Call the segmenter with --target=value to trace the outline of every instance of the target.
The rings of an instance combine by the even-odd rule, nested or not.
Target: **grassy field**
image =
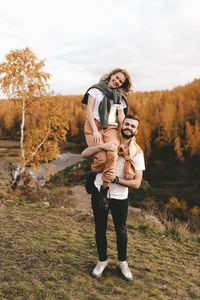
[[[79,217],[79,212],[71,204],[64,208],[46,208],[29,203],[19,205],[3,201],[0,206],[0,238],[1,242],[0,253],[0,299],[30,300],[35,299],[44,299],[48,300],[55,299],[86,300],[147,299],[200,299],[200,279],[199,275],[200,265],[200,244],[198,236],[181,232],[160,232],[156,229],[136,220],[129,216],[128,223],[128,261],[133,274],[133,282],[124,281],[116,269],[116,239],[112,222],[109,219],[108,232],[108,246],[109,264],[102,277],[98,280],[91,277],[90,273],[96,263],[97,257],[94,236],[94,224],[91,216]]]
[[[20,146],[18,141],[10,140],[0,139],[0,159],[5,159],[9,161],[14,164],[18,162],[19,150],[19,148]]]

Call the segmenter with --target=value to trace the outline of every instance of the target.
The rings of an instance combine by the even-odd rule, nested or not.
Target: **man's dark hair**
[[[139,124],[138,125],[139,128],[140,122],[139,118],[135,115],[127,114],[124,119],[122,123],[124,123],[126,119],[130,119],[137,120]]]

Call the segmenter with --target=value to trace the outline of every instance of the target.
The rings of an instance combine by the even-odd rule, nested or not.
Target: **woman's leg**
[[[106,162],[107,156],[105,151],[101,151],[94,155],[94,159],[92,165],[91,163],[91,168],[92,172],[97,173],[101,172],[104,168]],[[90,125],[88,120],[86,120],[84,128],[84,132],[86,141],[88,146],[95,146],[101,144],[96,142],[93,139],[93,134],[92,129]],[[98,121],[96,121],[97,127],[98,125]]]
[[[105,188],[109,185],[110,181],[106,178],[106,174],[108,171],[113,173],[114,174],[115,174],[115,170],[116,162],[118,157],[118,153],[116,152],[111,151],[107,151],[107,156],[105,165],[103,171],[102,180],[103,178],[103,188]],[[119,140],[118,131],[116,127],[110,126],[105,131],[103,134],[103,139],[105,143],[110,142],[115,143],[118,147],[120,143]]]

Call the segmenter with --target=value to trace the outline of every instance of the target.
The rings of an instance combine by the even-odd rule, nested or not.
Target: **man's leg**
[[[129,281],[132,280],[132,275],[127,263],[126,259],[127,249],[127,232],[126,225],[128,210],[128,199],[123,200],[111,199],[109,201],[109,205],[112,215],[116,233],[117,237],[117,241],[118,259],[117,267],[119,268],[124,279]]]
[[[92,206],[95,224],[95,232],[96,242],[98,254],[99,259],[97,264],[92,273],[93,278],[94,277],[100,277],[108,263],[107,258],[107,240],[106,236],[107,224],[108,214],[109,210],[101,210],[99,207],[98,199],[96,198],[94,193],[94,195],[92,195]]]
[[[116,233],[117,237],[117,242],[118,258],[121,262],[126,260],[127,248],[127,232],[126,225],[128,210],[128,199],[122,200],[113,199],[109,199],[109,205],[112,215]]]

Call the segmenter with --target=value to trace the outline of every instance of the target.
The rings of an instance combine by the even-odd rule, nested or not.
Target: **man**
[[[127,115],[122,124],[121,133],[119,137],[120,143],[119,150],[122,149],[118,157],[114,175],[109,171],[104,175],[112,181],[106,194],[102,194],[101,188],[102,182],[101,173],[97,174],[94,184],[95,186],[92,193],[92,206],[94,217],[97,249],[99,258],[98,262],[92,273],[92,276],[97,278],[101,276],[105,268],[108,264],[107,253],[107,243],[106,234],[108,214],[110,209],[112,215],[117,237],[117,242],[118,260],[117,266],[120,270],[124,279],[129,281],[132,280],[132,275],[126,260],[127,248],[127,235],[126,224],[128,209],[128,188],[132,188],[139,189],[142,179],[143,171],[145,168],[143,152],[135,141],[135,135],[137,134],[140,121],[137,117],[131,115]],[[119,151],[116,145],[112,143],[105,143],[86,148],[82,153],[82,157],[86,158],[92,156],[102,150],[109,151]],[[102,195],[104,200],[104,206],[102,206]],[[132,177],[130,180],[130,173]]]

